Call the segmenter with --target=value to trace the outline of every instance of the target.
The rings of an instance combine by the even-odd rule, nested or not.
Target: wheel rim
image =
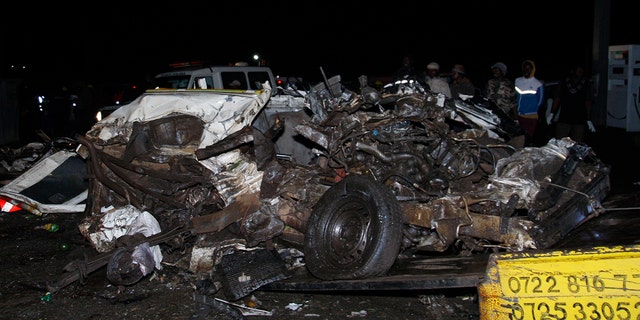
[[[331,235],[328,240],[330,244],[334,258],[339,264],[346,264],[360,260],[363,256],[367,247],[372,220],[371,215],[368,208],[362,204],[362,200],[353,200],[345,202],[345,204],[339,208],[335,217],[328,226]]]

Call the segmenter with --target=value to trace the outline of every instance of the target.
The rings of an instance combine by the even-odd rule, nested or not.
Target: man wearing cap
[[[447,98],[451,98],[451,92],[449,87],[449,83],[444,79],[440,77],[439,70],[439,64],[436,62],[430,62],[427,66],[427,73],[425,76],[425,82],[428,86],[430,90],[435,93],[440,93],[444,94]]]
[[[506,77],[507,67],[503,62],[497,62],[491,66],[493,78],[487,81],[485,96],[499,108],[507,114],[510,118],[516,119],[516,110],[517,106],[515,89],[513,81]]]

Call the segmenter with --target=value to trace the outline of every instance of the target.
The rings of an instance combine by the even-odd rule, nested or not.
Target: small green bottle
[[[59,225],[54,223],[47,223],[43,225],[35,228],[36,229],[42,229],[46,230],[50,232],[55,232],[59,230]]]

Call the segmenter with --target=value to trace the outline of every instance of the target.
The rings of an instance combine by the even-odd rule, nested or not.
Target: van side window
[[[193,88],[191,89],[213,89],[213,80],[211,76],[206,76],[202,77],[197,77],[194,79]]]
[[[244,72],[221,72],[220,77],[221,75],[222,83],[225,89],[248,90],[248,87],[246,78]]]
[[[180,75],[182,76],[170,76],[158,78],[154,78],[152,82],[151,89],[187,89],[190,78],[187,74],[186,76]]]
[[[270,81],[269,74],[269,73],[259,71],[261,72],[248,72],[249,81],[250,85],[250,89],[254,90],[258,90],[262,89],[264,81],[265,82]]]

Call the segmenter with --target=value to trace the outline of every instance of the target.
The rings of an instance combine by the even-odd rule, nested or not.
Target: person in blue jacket
[[[535,64],[532,60],[525,60],[522,64],[522,76],[515,79],[515,86],[517,102],[517,118],[519,123],[525,134],[525,146],[531,146],[538,122],[538,109],[542,106],[544,99],[544,86],[542,82],[535,77],[535,73],[536,69]]]

